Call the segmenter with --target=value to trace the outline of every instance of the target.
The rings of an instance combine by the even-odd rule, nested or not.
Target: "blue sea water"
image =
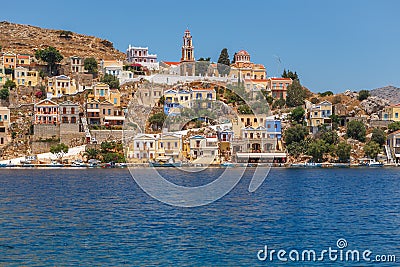
[[[182,208],[166,205],[148,196],[134,181],[127,170],[106,169],[80,170],[0,170],[0,266],[287,266],[398,266],[400,261],[400,169],[273,169],[260,188],[252,194],[247,190],[252,173],[248,170],[237,186],[226,196],[211,204],[195,208]],[[289,251],[311,249],[319,252],[330,247],[338,249],[336,243],[339,238],[347,239],[347,249],[372,250],[371,256],[393,254],[397,256],[397,263],[358,262],[330,261],[326,258],[324,262],[280,262],[276,256],[272,260],[260,261],[256,254],[267,245],[269,249]],[[221,170],[211,169],[200,173],[188,173],[171,170],[161,171],[173,182],[184,185],[196,185],[209,183]]]

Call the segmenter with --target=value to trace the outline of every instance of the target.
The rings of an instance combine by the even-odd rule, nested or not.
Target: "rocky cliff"
[[[388,100],[391,104],[395,104],[400,103],[400,88],[399,88],[392,86],[388,86],[384,87],[371,90],[370,92],[372,96],[376,96],[376,97]]]
[[[17,24],[4,21],[0,23],[0,45],[4,52],[11,52],[23,54],[29,54],[33,55],[37,49],[41,49],[51,45],[58,49],[64,57],[64,58],[75,55],[81,57],[93,57],[98,60],[103,59],[125,59],[125,54],[115,49],[112,42],[97,37],[74,33],[69,31],[48,29],[27,25]]]

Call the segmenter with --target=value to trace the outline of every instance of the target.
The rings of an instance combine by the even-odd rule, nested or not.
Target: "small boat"
[[[61,163],[59,163],[55,161],[51,161],[51,163],[49,164],[45,164],[44,167],[63,167],[65,166]]]
[[[368,165],[366,166],[371,167],[382,167],[385,165],[381,162],[371,161],[373,162],[368,163]]]
[[[219,165],[222,167],[235,167],[235,164],[231,162],[224,162]]]
[[[9,165],[5,163],[0,163],[0,167],[8,167]]]
[[[333,163],[333,167],[336,168],[348,168],[350,167],[350,163]]]
[[[127,168],[127,164],[125,163],[116,163],[116,167],[119,168]]]
[[[71,167],[87,167],[87,163],[86,165],[82,160],[76,160],[71,163]]]
[[[91,159],[87,162],[89,163],[89,168],[95,168],[99,167],[100,161],[96,159]]]
[[[150,161],[149,164],[150,167],[180,167],[182,166],[182,162],[175,162],[173,158],[169,158],[167,161],[163,160],[154,161]]]

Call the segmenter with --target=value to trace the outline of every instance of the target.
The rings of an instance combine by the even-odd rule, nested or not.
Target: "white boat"
[[[86,165],[82,160],[76,160],[71,163],[71,167],[87,167],[87,163]]]

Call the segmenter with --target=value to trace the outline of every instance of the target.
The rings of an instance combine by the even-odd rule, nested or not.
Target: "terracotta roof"
[[[271,78],[269,78],[267,79],[274,80],[278,80],[276,81],[281,80],[287,81],[285,80],[289,81],[293,79],[288,78],[274,77]]]
[[[241,51],[237,52],[237,55],[249,55],[249,53],[248,52],[244,50],[239,50]]]
[[[162,62],[168,65],[178,65],[181,63],[179,62],[170,62],[164,61]]]

